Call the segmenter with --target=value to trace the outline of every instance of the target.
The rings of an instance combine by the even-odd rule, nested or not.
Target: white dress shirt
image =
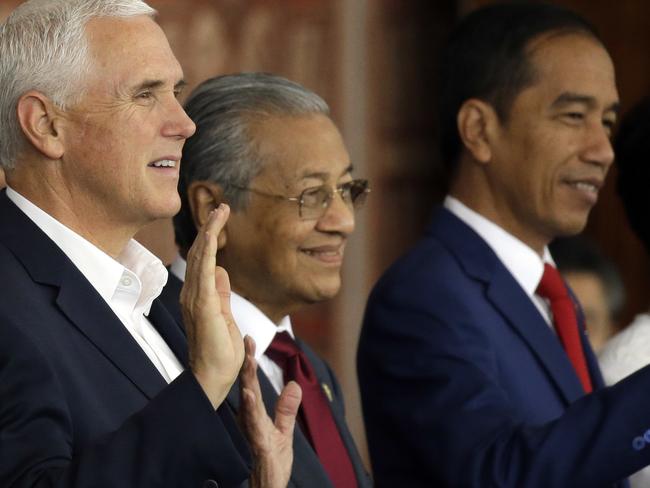
[[[552,314],[547,300],[541,297],[535,293],[543,275],[545,262],[555,266],[547,247],[544,248],[543,259],[530,247],[485,217],[469,208],[457,199],[451,196],[447,196],[444,201],[444,207],[456,216],[476,232],[494,252],[536,306],[547,324],[552,325]]]
[[[242,336],[250,335],[256,343],[256,352],[255,357],[260,367],[267,377],[279,395],[284,385],[283,372],[281,368],[265,354],[276,333],[286,331],[291,337],[295,339],[289,316],[285,316],[277,326],[260,310],[252,303],[236,293],[231,292],[231,311]],[[170,270],[175,276],[184,281],[186,269],[186,261],[178,256],[171,265]]]
[[[153,301],[160,293],[168,278],[167,270],[159,259],[135,240],[130,240],[121,255],[116,260],[70,229],[12,189],[7,187],[7,197],[22,211],[59,247],[79,270],[108,305],[167,382],[171,382],[183,371],[183,367],[169,347],[147,318]]]

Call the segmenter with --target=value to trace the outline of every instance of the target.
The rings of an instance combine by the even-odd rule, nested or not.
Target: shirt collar
[[[136,306],[142,308],[145,315],[149,312],[152,302],[160,293],[167,280],[167,270],[158,258],[135,240],[131,239],[120,256],[116,260],[70,229],[11,188],[7,186],[7,196],[22,211],[61,249],[107,303],[110,303],[114,295],[121,287],[121,281],[127,270],[132,272],[141,283],[141,289]]]
[[[288,332],[291,337],[295,339],[289,316],[283,317],[278,325],[272,322],[262,311],[249,301],[236,293],[232,292],[231,297],[231,307],[234,318],[243,337],[247,335],[251,336],[255,340],[256,346],[256,351],[255,356],[257,360],[263,355],[270,345],[276,333],[284,331]]]
[[[186,260],[179,255],[177,255],[173,262],[172,262],[170,266],[170,270],[171,274],[175,276],[184,283],[187,265]]]
[[[231,292],[231,310],[242,337],[248,335],[252,337],[256,344],[256,351],[255,356],[257,360],[263,355],[270,345],[274,337],[277,332],[286,331],[291,337],[295,339],[289,315],[285,316],[278,325],[274,323],[258,308],[251,302],[234,292]],[[183,257],[177,256],[170,266],[170,272],[184,282],[187,264]]]
[[[475,231],[488,245],[528,295],[532,297],[542,277],[544,270],[544,262],[555,266],[547,246],[545,247],[542,258],[531,248],[493,222],[466,206],[459,200],[451,196],[447,196],[444,201],[444,207]]]

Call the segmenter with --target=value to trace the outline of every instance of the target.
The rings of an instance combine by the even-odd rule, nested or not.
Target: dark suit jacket
[[[206,480],[215,480],[220,487],[237,486],[248,477],[249,463],[248,452],[228,407],[222,406],[216,414],[191,372],[185,372],[168,385],[106,303],[60,249],[8,199],[4,191],[0,195],[0,273],[3,285],[0,295],[0,483],[1,487],[91,487],[95,488],[202,487]],[[162,304],[155,300],[149,318],[181,361],[187,357],[184,335]]]
[[[357,479],[360,488],[373,486],[365,470],[353,439],[346,425],[342,392],[333,372],[326,363],[307,346],[304,342],[297,339],[297,343],[306,355],[313,367],[319,382],[327,384],[332,394],[333,400],[330,404],[334,419],[339,429],[340,434],[350,456]],[[297,423],[296,425],[293,445],[294,451],[294,459],[289,487],[322,488],[331,488],[332,485],[316,454]],[[182,282],[171,273],[168,282],[161,295],[162,300],[175,317],[180,318],[179,297]],[[265,374],[258,367],[258,377],[260,382],[263,399],[268,413],[273,417],[278,396]],[[229,404],[236,412],[239,408],[239,386],[236,382],[228,395],[227,400]]]
[[[650,369],[643,370],[612,388],[605,389],[586,337],[582,337],[596,393],[586,396],[560,343],[535,306],[487,244],[473,230],[445,209],[438,209],[424,238],[382,277],[369,298],[358,353],[358,368],[366,428],[377,487],[506,487],[519,488],[608,487],[650,462],[650,446],[639,446],[639,440],[650,428]]]

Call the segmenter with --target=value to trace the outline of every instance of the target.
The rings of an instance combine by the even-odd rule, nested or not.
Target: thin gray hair
[[[37,90],[63,109],[78,102],[84,92],[83,82],[92,68],[85,28],[90,19],[101,17],[127,18],[143,15],[154,17],[157,12],[142,0],[30,0],[17,7],[0,27],[0,165],[7,170],[13,168],[19,155],[26,143],[16,113],[19,98],[29,90]]]
[[[264,162],[256,152],[256,145],[249,130],[250,122],[273,116],[295,116],[321,114],[329,117],[329,107],[321,97],[297,83],[276,75],[255,72],[225,75],[209,79],[197,87],[190,95],[185,104],[185,110],[196,125],[196,133],[185,143],[180,171],[179,190],[182,204],[180,213],[173,217],[176,241],[182,251],[189,249],[197,234],[188,199],[188,188],[193,181],[212,181],[222,186],[224,199],[235,211],[245,208],[248,196],[240,188],[247,188],[252,180],[262,169]]]

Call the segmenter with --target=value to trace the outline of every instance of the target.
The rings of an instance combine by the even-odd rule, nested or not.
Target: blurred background
[[[366,450],[356,378],[355,351],[367,293],[384,269],[413,243],[423,231],[434,204],[443,198],[445,190],[437,151],[436,102],[436,75],[440,49],[457,18],[488,0],[152,0],[148,2],[159,11],[159,21],[185,71],[190,90],[207,77],[241,71],[268,71],[293,79],[325,97],[332,109],[332,116],[344,135],[358,176],[369,178],[373,189],[366,207],[358,216],[358,227],[347,248],[342,292],[335,301],[314,307],[294,319],[298,333],[332,363],[345,391],[349,424],[365,456]],[[574,9],[597,26],[616,64],[623,113],[650,91],[650,3],[643,0],[569,0],[552,2]],[[615,192],[616,171],[614,167],[584,233],[619,267],[628,296],[619,323],[628,324],[634,314],[645,310],[649,302],[650,278],[648,260],[640,244],[630,231]],[[176,255],[170,223],[161,220],[143,231],[138,237],[167,263]],[[19,4],[21,0],[1,0],[0,20]]]

